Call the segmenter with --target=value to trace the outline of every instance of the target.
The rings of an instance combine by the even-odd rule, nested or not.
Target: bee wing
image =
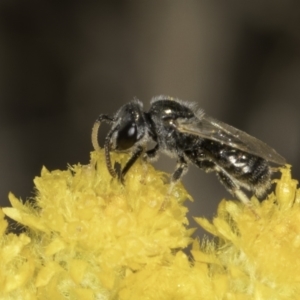
[[[208,139],[240,150],[247,153],[260,157],[268,161],[281,165],[285,164],[285,159],[280,155],[273,149],[263,142],[246,133],[227,124],[206,115],[202,115],[201,118],[191,121],[184,119],[177,119],[176,126],[177,130],[181,132],[189,134],[198,136],[202,138]]]

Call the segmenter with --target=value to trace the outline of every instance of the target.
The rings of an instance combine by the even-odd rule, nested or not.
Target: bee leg
[[[177,163],[176,168],[173,174],[172,173],[171,184],[176,184],[180,179],[187,171],[188,167],[188,165],[184,158],[182,157],[180,157],[178,162]]]
[[[159,154],[158,149],[159,151],[159,146],[157,143],[156,146],[154,148],[147,151],[146,151],[144,156],[143,159],[148,162],[149,161],[154,161],[158,158]]]
[[[241,186],[238,180],[237,180],[232,176],[224,169],[220,166],[217,163],[213,157],[206,153],[206,157],[211,157],[209,158],[211,159],[200,160],[196,161],[196,165],[201,169],[202,169],[207,172],[216,171],[217,176],[219,180],[231,194],[235,196],[243,203],[248,206],[252,205],[249,199],[245,193],[241,190]]]
[[[229,175],[226,171],[222,170],[218,170],[217,172],[217,176],[220,181],[230,193],[236,196],[239,200],[245,204],[248,204],[250,200],[248,198],[241,190],[239,185],[235,179]]]
[[[187,171],[188,169],[188,165],[184,158],[185,157],[180,156],[176,166],[176,168],[173,174],[172,175],[169,189],[166,197],[162,205],[160,210],[165,210],[166,207],[169,201],[169,197],[175,185],[182,177]]]
[[[149,162],[157,160],[157,159],[159,155],[158,149],[159,151],[159,146],[157,143],[156,146],[152,149],[149,150],[144,153],[142,161],[143,175],[141,181],[141,183],[145,184],[145,180],[147,173],[148,169],[147,164]]]
[[[125,176],[129,170],[133,165],[136,161],[141,155],[144,149],[142,146],[138,146],[134,151],[130,159],[129,159],[124,167],[121,172],[117,173],[118,175],[119,173],[118,179],[122,182],[120,183],[124,184],[124,178]]]
[[[241,190],[241,187],[237,180],[235,179],[231,176],[224,170],[219,170],[219,167],[217,173],[218,178],[220,181],[230,193],[234,195],[244,204],[250,209],[257,219],[259,219],[260,218],[257,213],[252,206],[252,205],[249,199],[245,193]]]

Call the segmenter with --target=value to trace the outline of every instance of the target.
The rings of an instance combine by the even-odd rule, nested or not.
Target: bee
[[[171,177],[171,184],[178,182],[187,171],[190,163],[207,172],[215,172],[219,180],[229,192],[244,203],[249,205],[249,199],[244,191],[248,191],[259,198],[263,197],[271,186],[271,175],[274,170],[269,164],[285,165],[285,159],[273,149],[263,142],[242,131],[209,116],[201,109],[197,108],[196,104],[165,96],[159,96],[152,99],[149,112],[143,112],[143,103],[136,99],[122,106],[112,117],[102,114],[97,118],[92,131],[92,142],[95,149],[99,149],[98,138],[98,131],[101,123],[106,122],[112,125],[106,137],[104,145],[107,168],[112,177],[118,177],[120,181],[124,183],[124,177],[138,158],[142,156],[145,161],[154,161],[158,156],[162,152],[173,158],[177,158],[177,165]],[[111,165],[110,151],[129,151],[131,156],[123,168],[119,170]],[[156,142],[154,148],[147,150],[148,141]]]

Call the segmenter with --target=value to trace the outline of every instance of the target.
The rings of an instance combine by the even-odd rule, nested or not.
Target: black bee
[[[187,172],[189,162],[207,172],[215,171],[220,181],[228,191],[245,203],[249,203],[248,198],[242,189],[250,191],[258,197],[262,197],[270,187],[272,170],[269,163],[281,165],[285,164],[285,159],[269,146],[244,132],[206,115],[202,109],[197,109],[195,104],[164,96],[159,96],[152,99],[149,112],[143,112],[143,105],[139,100],[135,100],[121,107],[113,117],[101,114],[96,121],[92,133],[92,141],[95,149],[99,148],[97,137],[100,124],[104,121],[110,123],[112,126],[105,139],[104,147],[107,167],[112,177],[118,177],[123,183],[124,177],[136,160],[142,155],[145,160],[153,160],[158,157],[159,150],[177,159],[177,166],[171,178],[171,183],[176,183]],[[113,168],[110,157],[110,151],[130,151],[132,156],[120,172]],[[150,139],[157,144],[153,149],[147,151],[147,143]]]

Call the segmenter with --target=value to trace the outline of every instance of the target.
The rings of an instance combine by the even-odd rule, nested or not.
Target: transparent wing
[[[189,134],[198,136],[202,138],[208,139],[240,150],[247,153],[260,157],[268,161],[281,165],[285,164],[285,159],[280,155],[273,149],[263,142],[257,139],[242,131],[220,121],[212,118],[206,115],[202,115],[200,119],[195,118],[194,120],[178,119],[176,121],[176,127],[178,131]]]

